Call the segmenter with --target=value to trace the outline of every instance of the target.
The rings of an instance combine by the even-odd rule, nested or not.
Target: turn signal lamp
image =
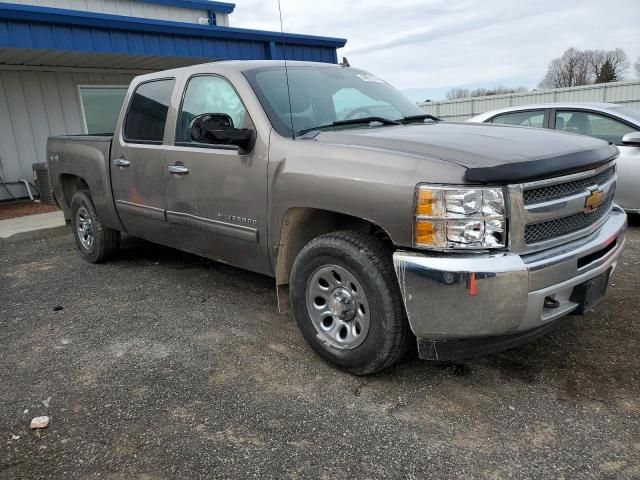
[[[504,248],[506,244],[506,213],[503,188],[477,188],[432,186],[422,184],[417,186],[414,221],[414,246],[419,248],[443,250],[452,249],[477,249]]]

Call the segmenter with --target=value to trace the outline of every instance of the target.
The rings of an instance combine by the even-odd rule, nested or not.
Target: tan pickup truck
[[[617,148],[597,139],[539,129],[481,124],[446,123],[423,113],[415,104],[376,76],[355,68],[302,62],[239,61],[214,63],[140,76],[132,82],[113,136],[58,136],[48,140],[48,162],[57,200],[65,213],[82,256],[98,263],[117,253],[121,232],[274,277],[281,312],[291,311],[307,343],[329,363],[356,374],[372,373],[398,362],[416,339],[421,358],[437,360],[456,359],[514,346],[548,332],[565,314],[587,312],[602,297],[624,245],[625,213],[614,204]]]

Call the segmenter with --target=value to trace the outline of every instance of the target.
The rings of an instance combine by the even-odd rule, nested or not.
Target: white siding
[[[41,72],[0,70],[0,176],[7,182],[12,182],[21,178],[32,179],[32,163],[46,161],[46,141],[48,136],[53,135],[83,133],[83,124],[78,90],[77,85],[128,85],[135,75],[126,73]],[[24,187],[11,187],[14,194],[24,196]],[[0,200],[9,198],[5,189],[0,186]]]
[[[216,18],[216,22],[217,26],[223,26],[228,27],[229,25],[229,18],[228,14],[224,13],[220,13],[216,12],[215,14]]]
[[[204,10],[198,10],[161,5],[130,0],[12,0],[11,3],[56,8],[76,10],[88,12],[111,14],[143,18],[174,21],[190,23],[198,23],[201,18],[208,20],[208,12]],[[216,19],[222,21],[228,15],[222,15]]]
[[[455,121],[462,121],[474,116],[491,110],[513,106],[541,103],[568,102],[605,102],[616,103],[631,108],[640,109],[640,81],[633,81],[575,87],[514,94],[498,95],[486,97],[477,97],[465,99],[435,102],[419,103],[420,108],[426,112],[446,120]]]

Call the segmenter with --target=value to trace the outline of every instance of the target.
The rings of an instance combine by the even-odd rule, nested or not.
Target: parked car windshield
[[[381,117],[386,119],[395,120],[411,116],[425,114],[411,100],[379,78],[367,72],[357,69],[320,66],[295,66],[287,68],[288,80],[283,66],[262,68],[246,71],[244,73],[258,97],[272,124],[278,133],[284,136],[292,136],[292,126],[295,133],[340,121],[371,117]],[[359,125],[343,125],[338,128],[359,128]],[[290,101],[287,90],[290,92]]]

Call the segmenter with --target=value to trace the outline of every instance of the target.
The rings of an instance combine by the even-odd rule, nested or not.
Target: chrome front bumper
[[[625,212],[615,205],[609,218],[597,231],[586,237],[543,251],[526,255],[510,253],[477,254],[437,253],[424,254],[397,250],[393,255],[394,265],[411,328],[419,339],[448,340],[508,335],[541,327],[577,309],[579,304],[570,300],[574,287],[615,267],[622,253],[627,222]],[[552,297],[559,304],[554,308],[545,307],[545,297]]]

